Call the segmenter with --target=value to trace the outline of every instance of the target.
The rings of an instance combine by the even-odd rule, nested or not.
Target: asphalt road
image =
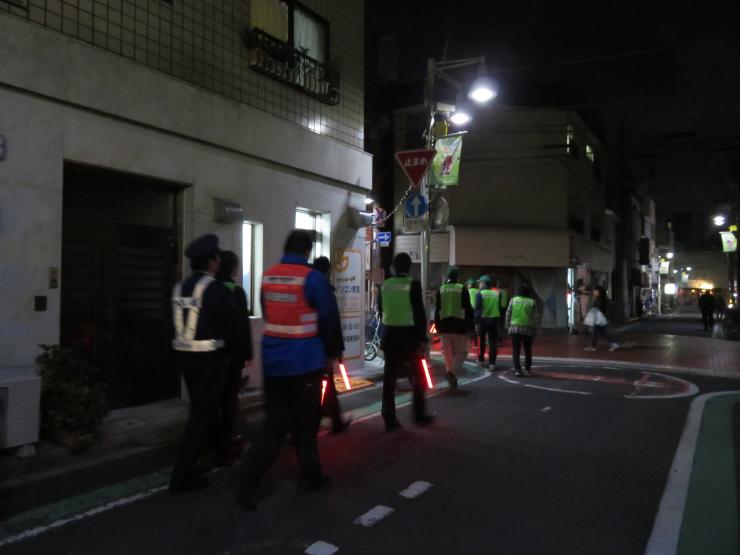
[[[625,330],[642,334],[664,334],[684,336],[702,337],[718,339],[729,340],[722,331],[721,327],[721,323],[715,320],[715,325],[713,330],[709,331],[704,331],[700,313],[679,313],[674,315],[667,315],[647,318],[626,326]]]
[[[175,498],[162,490],[131,499],[141,488],[129,491],[121,504],[76,520],[73,514],[56,514],[58,528],[33,530],[31,537],[0,547],[0,553],[48,554],[75,553],[129,553],[280,554],[302,553],[318,540],[334,545],[340,554],[570,553],[628,554],[644,552],[693,394],[700,392],[739,388],[735,381],[648,374],[635,369],[550,365],[537,367],[533,378],[516,379],[508,372],[493,374],[463,386],[458,393],[441,392],[430,400],[430,409],[438,413],[438,420],[427,429],[412,426],[408,407],[399,411],[404,427],[394,433],[384,433],[381,419],[373,415],[380,392],[376,387],[342,399],[347,408],[368,415],[342,436],[322,436],[320,446],[326,472],[332,477],[332,489],[308,494],[295,492],[295,459],[287,448],[266,481],[260,508],[254,513],[244,512],[233,506],[232,493],[240,468],[230,468],[214,474],[211,489]],[[371,527],[356,522],[388,510],[393,510]],[[419,495],[411,499],[398,494],[416,482]]]

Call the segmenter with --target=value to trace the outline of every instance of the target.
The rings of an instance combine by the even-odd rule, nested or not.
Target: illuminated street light
[[[455,125],[460,126],[465,125],[470,122],[472,118],[467,110],[463,107],[459,106],[456,110],[450,117],[450,121]]]
[[[677,274],[678,272],[677,268],[676,270],[675,268],[673,271],[673,274]]]
[[[693,271],[692,270],[692,267],[688,266],[690,267],[686,267],[686,271],[689,272]]]
[[[669,260],[673,259],[674,257],[674,253],[672,252],[667,252],[666,254],[666,258]]]
[[[368,206],[374,202],[375,202],[373,198],[372,197],[368,195],[365,199],[365,205]]]
[[[726,217],[723,215],[718,215],[713,218],[714,225],[717,226],[724,226],[726,223]]]

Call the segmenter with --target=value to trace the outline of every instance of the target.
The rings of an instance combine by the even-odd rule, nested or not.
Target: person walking
[[[447,281],[440,288],[436,295],[435,312],[434,318],[436,327],[441,336],[443,357],[445,361],[446,377],[451,388],[456,390],[458,383],[458,377],[461,373],[468,351],[468,336],[472,328],[473,314],[469,295],[462,284],[458,283],[459,271],[458,266],[449,266],[447,273]]]
[[[214,278],[220,267],[219,237],[209,234],[198,238],[189,244],[185,251],[185,256],[190,259],[192,274],[173,288],[172,300],[175,335],[172,344],[189,395],[190,403],[188,418],[175,464],[172,471],[169,488],[171,493],[182,493],[208,486],[208,480],[202,469],[196,468],[199,457],[208,442],[218,447],[219,441],[218,418],[222,392],[228,373],[228,360],[226,348],[231,349],[235,342],[235,325],[236,315],[231,292]]]
[[[511,299],[506,311],[505,324],[507,330],[512,339],[514,370],[515,376],[530,376],[532,363],[532,348],[539,321],[539,312],[535,301],[532,296],[528,285],[524,284],[518,290],[516,295]],[[523,371],[521,364],[521,349],[523,345],[525,356],[525,366]]]
[[[312,236],[304,230],[294,230],[288,236],[280,262],[264,273],[261,292],[264,323],[262,350],[266,420],[253,445],[245,454],[241,479],[236,492],[236,503],[249,511],[257,508],[259,483],[277,457],[288,433],[292,433],[300,469],[298,489],[313,490],[328,486],[328,479],[322,472],[317,443],[317,435],[320,423],[321,383],[324,370],[332,359],[338,358],[341,354],[327,330],[336,330],[338,313],[336,301],[329,288],[325,276],[310,267],[308,262],[313,246]]]
[[[334,379],[334,364],[329,364],[325,370],[325,378],[327,386],[324,398],[323,408],[331,420],[332,424],[331,433],[336,434],[343,432],[349,427],[350,421],[342,418],[340,405]],[[327,334],[331,335],[332,345],[332,350],[339,353],[335,363],[342,363],[342,354],[345,348],[341,326],[341,321],[338,312],[333,320],[335,324],[334,328],[330,330],[326,330]],[[335,297],[335,287],[330,283],[331,267],[331,263],[328,257],[322,256],[315,259],[313,266],[319,272],[326,277],[328,286],[332,295]]]
[[[619,347],[618,342],[611,341],[607,332],[608,316],[609,312],[608,308],[609,302],[604,287],[598,285],[594,290],[591,305],[584,319],[584,324],[592,327],[591,345],[584,348],[587,351],[595,351],[599,336],[601,336],[609,342],[609,351],[616,351]]]
[[[232,292],[235,311],[235,338],[233,347],[230,352],[227,377],[223,389],[221,398],[220,425],[221,437],[219,451],[220,463],[229,464],[236,461],[241,455],[245,445],[245,441],[243,437],[235,433],[239,402],[239,395],[243,379],[242,373],[251,363],[253,356],[252,338],[247,297],[243,288],[236,283],[235,279],[239,269],[239,258],[233,251],[223,251],[220,256],[221,262],[219,271],[215,277]]]
[[[432,422],[434,417],[426,413],[424,390],[425,381],[421,359],[425,356],[428,341],[427,332],[427,324],[420,282],[409,277],[411,266],[411,259],[408,253],[401,252],[395,256],[392,263],[394,277],[386,279],[382,286],[378,304],[383,328],[381,346],[385,354],[382,407],[381,411],[386,431],[392,431],[401,427],[396,415],[395,392],[397,379],[408,366],[409,379],[413,387],[413,408],[414,422],[421,427]]]
[[[488,341],[489,367],[490,372],[494,372],[498,349],[497,341],[499,324],[501,313],[501,298],[499,289],[491,289],[491,278],[484,274],[479,281],[481,288],[477,296],[475,307],[475,320],[478,327],[479,350],[478,355],[479,366],[485,367],[486,340]]]
[[[727,304],[722,295],[716,295],[716,314],[717,320],[721,321],[724,317],[724,314],[727,308]]]
[[[466,287],[469,294],[471,309],[475,309],[476,302],[479,289],[478,285],[474,278],[469,278],[466,282]],[[474,318],[473,323],[470,333],[470,339],[476,352],[478,351],[479,347],[477,327]]]
[[[711,290],[706,290],[701,295],[698,302],[700,311],[702,316],[702,322],[704,327],[704,331],[711,331],[714,326],[714,313],[716,309],[716,300]]]

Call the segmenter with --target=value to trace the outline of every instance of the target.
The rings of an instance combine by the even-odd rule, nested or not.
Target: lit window
[[[586,157],[589,161],[594,162],[595,160],[595,154],[592,147],[590,145],[586,145],[585,150]]]
[[[312,262],[316,257],[323,256],[329,256],[330,250],[330,215],[324,213],[316,212],[303,208],[296,208],[295,225],[296,229],[302,229],[310,232],[313,238],[313,249],[309,259]]]
[[[574,147],[575,139],[574,130],[572,125],[566,125],[566,150],[567,154],[574,154],[573,145]]]
[[[261,316],[261,308],[259,296],[259,289],[258,285],[261,281],[263,264],[262,255],[262,236],[263,232],[261,224],[252,222],[244,222],[242,229],[242,285],[247,295],[247,302],[250,314],[257,317]]]
[[[329,42],[329,26],[328,22],[307,8],[292,0],[251,0],[251,26],[260,29],[273,37],[291,45],[295,49],[321,63],[326,63],[328,59]]]

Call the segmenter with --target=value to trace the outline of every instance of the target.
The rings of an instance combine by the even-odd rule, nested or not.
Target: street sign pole
[[[429,291],[430,249],[430,223],[432,214],[428,211],[426,220],[423,227],[420,238],[421,244],[421,283],[425,309],[428,316],[431,298]],[[427,123],[427,132],[426,145],[427,149],[432,149],[433,145],[433,136],[432,136],[434,113],[434,94],[435,60],[431,58],[427,62],[427,74],[425,96],[425,102],[428,113],[429,119]],[[427,173],[422,181],[420,192],[427,200],[429,208],[431,208],[431,185]]]

